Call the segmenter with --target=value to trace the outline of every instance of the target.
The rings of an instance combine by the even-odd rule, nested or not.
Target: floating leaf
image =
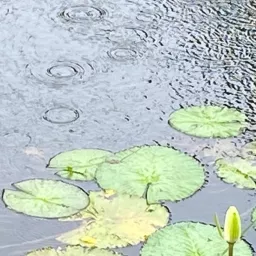
[[[157,229],[164,226],[168,223],[169,215],[168,210],[164,207],[158,204],[148,205],[145,199],[125,194],[108,195],[103,192],[90,192],[90,203],[88,208],[73,216],[63,220],[83,220],[83,224],[78,228],[59,237],[58,240],[65,243],[75,245],[79,244],[83,246],[90,247],[111,248],[137,244],[142,241],[143,241]]]
[[[8,207],[13,210],[32,216],[42,217],[49,218],[56,218],[68,216],[72,215],[82,210],[88,205],[89,201],[87,194],[80,188],[70,184],[65,183],[61,181],[40,179],[33,179],[19,182],[12,185],[18,190],[9,190],[5,189],[3,193],[3,200]]]
[[[254,163],[248,160],[237,157],[236,158],[232,158],[220,159],[216,161],[217,173],[217,175],[225,181],[225,182],[233,184],[240,188],[246,188],[255,189],[256,187],[255,181],[256,177],[256,165],[252,165]]]
[[[246,125],[245,120],[246,120],[246,116],[235,109],[225,107],[209,106],[196,106],[180,109],[171,114],[169,120],[169,124],[174,128],[187,134],[200,137],[214,137],[225,138],[239,135],[242,132]]]
[[[95,176],[95,172],[99,165],[103,163],[107,157],[112,154],[108,151],[95,149],[81,149],[77,150],[74,150],[61,153],[52,158],[49,163],[48,167],[57,169],[58,171],[56,174],[64,178],[75,180],[93,180]]]
[[[241,153],[244,158],[256,159],[256,141],[254,141],[249,143],[248,143],[244,146],[243,147],[241,150]]]
[[[183,222],[168,226],[156,232],[151,236],[149,238],[144,246],[141,251],[141,256],[174,256],[182,256],[186,255],[195,256],[203,255],[212,256],[217,256],[228,255],[227,250],[225,254],[222,253],[227,249],[228,245],[218,234],[217,228],[212,226],[199,223],[187,222]],[[243,241],[240,241],[235,244],[235,256],[251,256],[253,255],[252,251],[247,243]]]
[[[110,157],[99,169],[96,174],[97,183],[104,189],[112,189],[120,193],[127,193],[132,195],[143,196],[146,192],[146,196],[149,203],[154,203],[160,200],[167,200],[174,201],[183,199],[191,195],[201,188],[205,178],[203,169],[196,160],[178,151],[171,148],[156,146],[145,146],[141,147],[137,147],[116,153],[112,160]]]
[[[27,254],[27,256],[121,256],[121,254],[116,253],[112,251],[102,249],[94,248],[85,248],[78,246],[68,246],[64,249],[58,248],[59,249],[50,248],[46,248],[34,251]]]

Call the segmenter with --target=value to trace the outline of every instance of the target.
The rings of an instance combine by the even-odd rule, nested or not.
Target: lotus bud
[[[224,234],[223,234],[225,241],[231,244],[233,244],[237,242],[241,237],[241,221],[240,216],[238,211],[235,206],[230,206],[226,213],[224,228]]]

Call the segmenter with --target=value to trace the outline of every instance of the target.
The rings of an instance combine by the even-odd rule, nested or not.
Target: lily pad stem
[[[229,246],[229,250],[228,248],[229,254],[229,256],[233,256],[234,243],[230,243],[228,244]]]

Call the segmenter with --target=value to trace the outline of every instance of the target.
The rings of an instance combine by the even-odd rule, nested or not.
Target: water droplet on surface
[[[78,111],[74,109],[70,108],[62,107],[55,107],[57,108],[52,108],[46,111],[43,116],[43,119],[51,123],[56,124],[66,124],[71,123],[77,120],[79,117],[80,116]]]

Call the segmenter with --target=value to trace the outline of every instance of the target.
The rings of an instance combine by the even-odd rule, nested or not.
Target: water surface
[[[1,154],[0,188],[10,188],[11,183],[30,178],[40,177],[55,178],[45,167],[50,157],[62,151],[79,148],[102,148],[107,150],[116,151],[137,145],[151,144],[170,145],[201,160],[209,174],[207,185],[193,197],[178,203],[166,203],[172,213],[173,222],[185,220],[201,221],[212,223],[213,215],[216,211],[223,217],[228,206],[235,204],[239,209],[245,222],[249,224],[251,211],[255,205],[255,191],[237,189],[224,183],[216,177],[213,162],[218,157],[233,154],[233,150],[254,139],[256,117],[255,113],[256,29],[256,3],[251,0],[151,0],[139,1],[133,0],[76,1],[54,0],[30,1],[2,0],[0,4],[0,50],[1,136],[0,144]],[[181,107],[204,104],[234,107],[246,113],[252,126],[237,138],[218,140],[193,138],[171,129],[167,123],[169,114]],[[1,237],[0,246],[0,255],[21,256],[30,250],[51,245],[55,246],[60,245],[53,238],[58,234],[69,230],[78,225],[74,223],[65,223],[28,217],[9,211],[1,203],[0,208]],[[138,256],[140,245],[122,250],[128,256]],[[251,230],[245,237],[256,248],[255,231]],[[94,183],[76,183],[86,190],[97,189]]]

